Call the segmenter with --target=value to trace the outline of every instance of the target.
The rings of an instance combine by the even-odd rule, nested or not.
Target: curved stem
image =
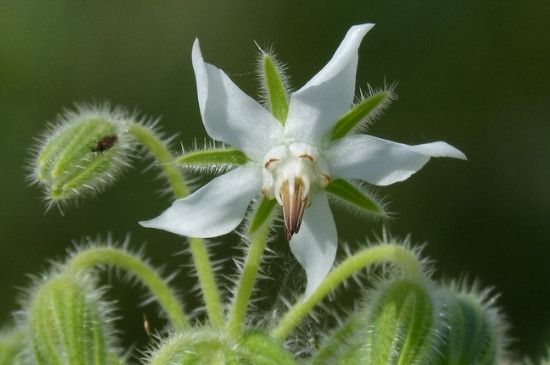
[[[128,133],[135,137],[140,143],[146,147],[151,154],[155,157],[166,176],[173,192],[176,198],[182,198],[188,195],[189,191],[181,174],[178,170],[174,162],[174,157],[165,144],[151,129],[143,125],[136,123],[131,123],[128,130]]]
[[[194,262],[202,292],[207,312],[213,326],[219,327],[223,326],[225,320],[222,309],[219,293],[216,284],[211,263],[208,254],[205,244],[203,239],[197,238],[189,238],[190,249],[194,259]]]
[[[249,234],[251,242],[248,248],[248,253],[235,294],[233,304],[230,311],[227,327],[229,334],[235,338],[240,335],[246,312],[250,298],[266,244],[268,235],[273,217],[272,213],[277,202],[273,199],[271,200],[263,199],[256,211],[250,223]]]
[[[298,302],[289,310],[277,326],[271,333],[273,337],[279,340],[283,340],[310,311],[321,300],[333,289],[360,269],[377,262],[393,262],[401,267],[405,275],[414,277],[422,274],[422,267],[421,263],[413,252],[402,246],[395,244],[381,244],[381,245],[368,248],[348,258],[330,272],[325,279],[307,300]]]
[[[230,334],[234,337],[238,337],[241,331],[249,300],[252,292],[253,286],[259,267],[266,242],[267,234],[262,237],[256,237],[251,239],[251,243],[249,248],[248,253],[234,299],[233,305],[230,312],[227,327]]]
[[[165,311],[168,317],[175,329],[190,329],[189,321],[182,309],[183,305],[177,298],[175,294],[165,281],[147,264],[139,258],[124,251],[109,247],[101,247],[99,248],[91,248],[84,251],[80,252],[67,263],[66,270],[73,274],[81,273],[89,270],[96,266],[103,264],[109,264],[126,270],[142,281],[154,295]]]
[[[199,238],[189,238],[190,246],[198,276],[207,312],[213,326],[222,326],[224,322],[224,317],[219,292],[215,280],[212,267],[204,240]],[[190,193],[181,174],[178,170],[174,162],[174,157],[163,142],[158,138],[152,130],[140,124],[135,123],[131,123],[128,132],[147,148],[160,164],[169,182],[173,192],[176,198],[184,198]]]

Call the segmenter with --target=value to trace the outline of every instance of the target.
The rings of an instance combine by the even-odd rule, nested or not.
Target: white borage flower
[[[144,226],[161,229],[185,236],[207,238],[225,234],[236,228],[242,220],[251,201],[261,192],[266,199],[275,199],[282,206],[286,233],[292,252],[305,270],[308,282],[305,295],[309,296],[322,281],[333,265],[337,247],[337,232],[327,198],[327,192],[374,213],[383,214],[383,209],[378,203],[347,181],[358,178],[374,185],[388,185],[406,179],[421,168],[432,157],[466,158],[462,152],[444,142],[437,142],[412,146],[393,142],[363,134],[349,134],[355,127],[381,109],[392,97],[391,90],[374,93],[353,107],[358,48],[365,34],[372,28],[374,24],[365,24],[352,27],[327,65],[298,91],[288,94],[276,64],[268,54],[264,54],[264,75],[270,111],[239,89],[224,72],[214,66],[204,62],[197,39],[193,45],[192,58],[197,84],[199,105],[204,125],[209,136],[234,148],[230,150],[194,152],[179,159],[182,164],[231,163],[237,167],[218,177],[189,196],[178,200],[157,218],[140,223]]]

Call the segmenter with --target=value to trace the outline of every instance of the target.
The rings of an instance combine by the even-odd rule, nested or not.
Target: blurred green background
[[[65,209],[64,216],[56,209],[46,212],[40,189],[28,185],[25,168],[34,139],[61,110],[76,101],[103,101],[138,109],[148,116],[161,117],[163,130],[188,146],[197,138],[201,142],[205,134],[199,116],[190,55],[193,40],[199,36],[205,60],[224,69],[249,95],[258,95],[254,69],[256,49],[254,43],[274,45],[280,60],[288,65],[292,86],[298,88],[326,63],[351,25],[367,22],[377,23],[361,44],[357,87],[378,86],[398,80],[398,99],[368,133],[407,144],[444,140],[464,151],[470,161],[434,160],[407,182],[375,190],[389,199],[396,218],[387,226],[394,236],[412,235],[413,242],[428,243],[425,251],[437,264],[437,275],[456,278],[465,273],[501,294],[499,302],[512,323],[513,349],[529,356],[540,356],[550,344],[550,263],[550,0],[514,1],[404,1],[344,0],[340,1],[252,0],[222,1],[0,1],[0,163],[2,167],[0,223],[0,318],[6,322],[17,307],[16,296],[30,282],[26,274],[42,272],[47,266],[46,259],[61,259],[73,242],[84,236],[109,233],[120,241],[130,232],[133,247],[143,247],[154,263],[174,270],[189,260],[184,256],[173,256],[184,248],[181,237],[140,227],[136,221],[153,217],[169,205],[171,200],[157,194],[164,186],[141,161],[100,199],[83,201],[78,208]],[[373,222],[367,225],[337,210],[340,236],[350,241],[381,233],[381,226]],[[140,295],[116,296],[120,287],[113,283],[113,296],[131,309],[118,313],[141,334]],[[182,275],[177,284],[189,288],[194,284]]]

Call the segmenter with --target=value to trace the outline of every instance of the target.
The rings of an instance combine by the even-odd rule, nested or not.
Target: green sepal
[[[229,166],[242,165],[249,161],[245,154],[239,150],[228,148],[220,149],[200,150],[186,153],[183,155],[177,158],[176,162],[181,166],[195,168],[209,168],[217,166]]]
[[[264,365],[296,365],[297,363],[291,355],[283,349],[280,343],[259,330],[248,330],[243,336],[240,342],[239,353],[241,359],[246,360],[245,364]]]
[[[271,199],[263,198],[256,210],[250,222],[249,231],[250,236],[256,233],[261,228],[265,225],[266,222],[270,222],[269,219],[277,203],[276,199]]]
[[[383,208],[375,201],[356,188],[354,185],[343,179],[337,179],[330,182],[326,189],[326,191],[348,202],[365,211],[376,214],[384,214]]]
[[[340,118],[336,123],[332,132],[331,139],[332,141],[344,137],[356,127],[360,123],[369,117],[371,113],[375,112],[385,105],[392,98],[392,94],[391,90],[384,90],[384,91],[372,94],[351,109],[343,115]]]
[[[288,113],[289,107],[285,86],[277,65],[269,54],[263,53],[262,61],[263,75],[263,79],[271,111],[275,118],[281,122],[284,126]]]

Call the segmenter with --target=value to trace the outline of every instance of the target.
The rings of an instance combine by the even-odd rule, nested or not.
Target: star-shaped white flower
[[[335,137],[336,124],[352,106],[354,98],[358,48],[365,34],[372,28],[372,23],[352,27],[328,64],[303,87],[289,96],[287,117],[283,124],[270,111],[241,91],[224,72],[203,60],[198,41],[193,45],[192,58],[197,84],[199,105],[204,125],[209,136],[243,152],[248,158],[247,162],[216,178],[186,198],[178,200],[157,218],[140,223],[144,226],[162,229],[185,236],[207,238],[225,234],[236,228],[242,220],[251,201],[261,193],[268,199],[276,199],[283,208],[286,235],[293,253],[305,270],[307,277],[306,297],[321,283],[333,265],[337,247],[337,233],[326,193],[353,187],[345,180],[360,179],[375,185],[387,185],[406,179],[421,168],[432,157],[450,157],[466,159],[462,152],[444,142],[438,142],[412,146],[393,142],[362,134],[354,134]]]

